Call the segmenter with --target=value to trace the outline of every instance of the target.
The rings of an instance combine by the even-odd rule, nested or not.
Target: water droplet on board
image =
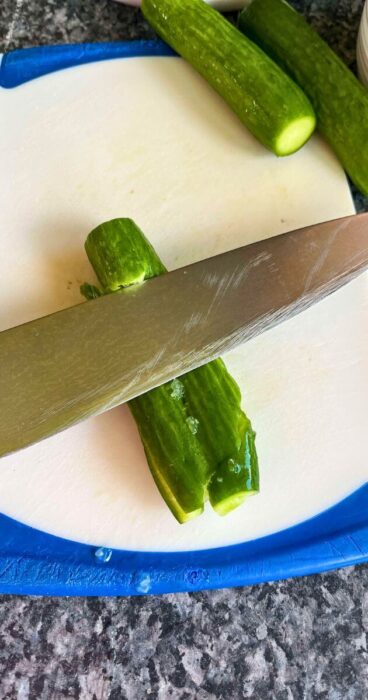
[[[102,547],[98,547],[100,548],[96,549],[94,554],[97,561],[101,563],[108,563],[111,559],[113,551],[110,549]]]
[[[136,582],[136,588],[137,592],[142,594],[146,594],[150,591],[152,582],[151,583],[151,578],[149,574],[147,573],[142,573],[137,577]]]

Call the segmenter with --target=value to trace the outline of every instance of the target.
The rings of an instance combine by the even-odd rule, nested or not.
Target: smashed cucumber
[[[130,401],[129,406],[138,428],[153,477],[164,500],[177,520],[183,523],[201,514],[208,498],[217,513],[224,515],[240,505],[248,495],[259,492],[258,462],[255,444],[255,435],[249,420],[241,409],[241,396],[239,388],[227,370],[222,360],[216,360]],[[102,287],[102,291],[93,285],[85,284],[80,288],[86,299],[94,299],[102,293],[108,293],[166,272],[165,267],[140,229],[129,219],[117,219],[100,225],[90,233],[86,242],[86,252]]]

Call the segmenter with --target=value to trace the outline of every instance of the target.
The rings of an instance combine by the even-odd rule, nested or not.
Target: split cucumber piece
[[[259,492],[258,462],[255,446],[255,435],[249,420],[241,409],[241,396],[239,388],[221,360],[216,360],[130,401],[129,406],[138,428],[153,477],[164,500],[178,521],[183,523],[201,514],[208,497],[215,511],[223,515],[240,505],[248,495]],[[140,229],[130,219],[117,219],[100,225],[90,233],[86,242],[86,250],[90,261],[103,288],[103,293],[108,293],[166,272],[165,267]],[[82,285],[81,292],[90,300],[102,293],[94,285]]]

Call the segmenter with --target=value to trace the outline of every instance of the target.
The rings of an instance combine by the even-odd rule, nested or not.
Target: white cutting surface
[[[43,78],[11,91],[0,90],[0,330],[79,302],[79,282],[94,279],[82,246],[90,229],[106,219],[119,216],[132,216],[144,230],[170,269],[282,231],[354,212],[345,175],[326,146],[316,136],[302,152],[279,161],[256,142],[222,102],[190,68],[177,58],[115,60],[68,70]],[[184,526],[178,526],[159,496],[149,472],[135,427],[126,407],[119,408],[0,461],[0,511],[43,530],[91,544],[152,550],[196,549],[239,542],[285,528],[322,511],[366,482],[368,472],[366,451],[368,376],[368,280],[366,275],[320,304],[225,357],[244,394],[244,405],[256,429],[261,472],[261,494],[223,520],[211,512]]]

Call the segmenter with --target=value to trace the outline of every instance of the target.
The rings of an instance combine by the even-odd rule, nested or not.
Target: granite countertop
[[[0,699],[37,700],[79,698],[86,700],[139,700],[143,698],[198,700],[252,698],[256,700],[311,700],[315,698],[330,700],[364,700],[368,695],[368,565],[323,575],[241,589],[129,599],[55,599],[0,596]],[[2,0],[0,7],[0,51],[40,44],[111,40],[152,37],[153,33],[136,9],[126,8],[104,0]],[[363,2],[359,0],[294,0],[295,4],[351,66],[355,68],[355,42]],[[368,199],[355,195],[358,210],[368,210]]]

